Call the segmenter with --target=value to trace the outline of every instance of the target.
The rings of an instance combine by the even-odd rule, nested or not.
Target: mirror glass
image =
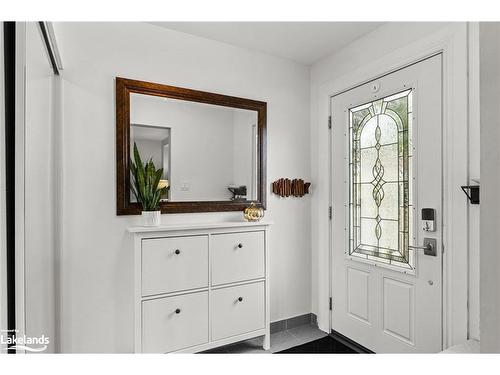
[[[162,200],[174,202],[191,201],[251,201],[257,199],[257,184],[258,144],[257,123],[258,115],[256,111],[134,93],[130,93],[130,155],[133,155],[133,144],[136,143],[143,162],[152,159],[156,168],[163,168],[163,183],[168,183],[169,190]],[[135,202],[135,197],[131,193],[131,200]]]

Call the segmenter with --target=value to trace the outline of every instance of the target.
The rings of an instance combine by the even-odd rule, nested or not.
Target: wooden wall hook
[[[287,197],[291,196],[296,197],[303,197],[304,195],[309,193],[309,189],[311,184],[310,182],[305,182],[301,179],[295,179],[291,180],[287,178],[281,178],[272,183],[272,192],[282,197]]]

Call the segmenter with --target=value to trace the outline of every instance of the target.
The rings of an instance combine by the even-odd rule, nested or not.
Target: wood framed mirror
[[[134,142],[137,146],[143,161],[151,159],[157,168],[163,168],[163,179],[168,181],[169,189],[160,202],[161,213],[180,213],[242,211],[253,202],[258,207],[266,208],[266,119],[267,103],[260,101],[117,77],[116,82],[116,111],[117,215],[136,215],[142,212],[141,204],[136,201],[131,189],[130,165]]]

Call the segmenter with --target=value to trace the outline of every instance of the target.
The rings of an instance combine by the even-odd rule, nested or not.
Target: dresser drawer
[[[265,297],[264,282],[230,287],[216,290],[212,292],[211,312],[212,326],[212,340],[217,340],[265,328]]]
[[[244,233],[217,234],[212,236],[212,251],[211,255],[212,279],[212,285],[217,285],[260,278],[265,276],[265,253],[264,232],[242,232]]]
[[[208,342],[208,292],[199,292],[179,296],[167,297],[142,302],[142,349],[143,353],[164,353],[174,351]]]
[[[152,239],[146,239],[142,241],[142,295],[144,296],[185,290],[204,287],[208,286],[208,236],[191,236],[189,237],[179,237]]]

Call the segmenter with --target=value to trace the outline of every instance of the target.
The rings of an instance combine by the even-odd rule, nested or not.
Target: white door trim
[[[459,187],[468,181],[468,156],[466,151],[468,147],[467,52],[467,23],[457,23],[439,30],[430,36],[415,42],[320,87],[319,92],[319,117],[326,125],[330,111],[330,97],[334,94],[402,68],[437,53],[442,53],[443,57],[443,166],[444,170],[443,183],[443,242],[445,250],[443,257],[443,348],[465,341],[467,337],[468,314],[467,309],[467,298],[468,282],[467,278],[468,260],[468,204]],[[331,295],[331,261],[332,241],[330,232],[329,248],[318,251],[329,254],[320,254],[319,259],[329,259],[329,262],[319,263],[319,283],[328,283],[328,288],[320,288],[318,295],[319,302],[318,321],[320,328],[329,332],[331,328],[330,315],[327,300]],[[327,170],[322,173],[331,177],[331,158],[330,156]],[[327,215],[324,215],[325,226],[331,230]],[[330,185],[328,204],[331,204],[332,194]],[[319,128],[326,130],[326,126]],[[331,143],[329,149],[331,157]]]
[[[3,131],[0,131],[0,330],[3,330],[7,328],[7,282],[6,272],[7,270],[6,263],[6,192],[5,149],[5,133],[4,129],[5,115],[4,99],[0,100],[0,127]],[[3,45],[2,43],[0,53],[0,71],[2,72],[0,76],[0,92],[4,95],[4,56]],[[7,345],[0,341],[0,353],[5,353]],[[3,28],[3,23],[0,23],[0,40],[4,41]]]
[[[16,192],[15,203],[15,293],[16,336],[20,337],[24,336],[26,332],[25,291],[25,154],[25,131],[26,99],[26,22],[16,22],[16,52],[15,71],[15,120],[15,188]],[[17,349],[17,353],[25,353],[25,349]]]

